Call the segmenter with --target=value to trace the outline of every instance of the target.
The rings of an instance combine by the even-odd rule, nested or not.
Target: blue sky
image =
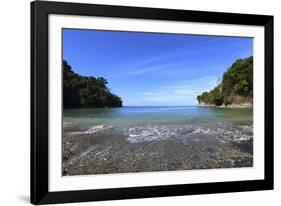
[[[121,97],[125,106],[174,106],[193,105],[197,104],[196,97],[203,92],[212,89],[217,83],[222,74],[237,58],[244,58],[253,55],[253,38],[248,38],[192,35],[160,34],[133,32],[127,32],[63,29],[63,57],[72,67],[74,71],[82,75],[88,76],[103,77],[108,80],[111,91]]]

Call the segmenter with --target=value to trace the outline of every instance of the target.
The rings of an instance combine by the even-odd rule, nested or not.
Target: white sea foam
[[[97,126],[93,126],[87,130],[86,131],[72,132],[71,135],[84,134],[92,134],[104,131],[111,130],[113,127],[113,125],[95,125]]]
[[[85,133],[89,133],[89,134],[98,132],[106,130],[109,130],[113,128],[113,125],[96,125],[98,126],[93,126],[86,131]]]
[[[129,136],[127,139],[130,143],[134,143],[145,142],[160,140],[166,140],[170,138],[174,138],[181,139],[185,142],[185,139],[193,136],[204,135],[212,136],[218,140],[222,143],[233,142],[237,142],[248,141],[253,137],[252,134],[246,134],[243,130],[239,130],[236,128],[229,125],[219,125],[211,127],[205,126],[193,126],[185,125],[171,126],[167,126],[161,125],[163,126],[138,126],[125,129],[125,133]]]
[[[166,131],[160,127],[156,127],[149,126],[145,127],[134,127],[127,129],[126,134],[129,135],[128,140],[131,143],[135,143],[147,141],[160,140],[164,140],[168,138],[168,134],[167,136],[168,131]]]
[[[129,136],[127,140],[131,143],[135,143],[148,141],[165,140],[169,139],[170,138],[175,138],[181,136],[185,136],[192,133],[194,130],[189,126],[142,126],[138,127],[133,127],[126,130],[125,133]]]
[[[68,121],[63,121],[63,126],[64,128],[69,127],[73,125],[73,123]]]

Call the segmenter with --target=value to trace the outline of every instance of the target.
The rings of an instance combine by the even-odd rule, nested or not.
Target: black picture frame
[[[273,16],[242,14],[210,12],[164,9],[101,5],[55,2],[35,1],[31,3],[31,183],[31,203],[36,204],[65,203],[71,202],[92,201],[124,199],[154,197],[186,195],[218,193],[263,190],[272,190],[274,185],[273,176],[273,87]],[[264,52],[265,62],[264,66],[265,72],[265,132],[264,136],[265,140],[264,154],[265,162],[265,178],[262,180],[238,181],[210,183],[188,184],[156,186],[125,188],[84,190],[53,192],[49,192],[48,187],[48,113],[49,109],[48,100],[48,80],[48,14],[80,15],[85,16],[118,17],[122,18],[145,19],[215,23],[264,26],[265,30],[265,48]]]

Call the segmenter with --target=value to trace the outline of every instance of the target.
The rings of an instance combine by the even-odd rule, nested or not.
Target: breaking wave
[[[109,130],[113,128],[113,125],[96,125],[98,126],[94,126],[90,128],[85,132],[87,133],[91,133],[89,134],[94,133],[101,131],[108,130]]]
[[[113,125],[95,125],[97,126],[93,126],[89,128],[89,129],[85,131],[74,132],[70,133],[73,135],[82,134],[92,134],[104,131],[108,131],[112,129],[113,129]]]
[[[65,128],[73,126],[73,123],[69,121],[63,121],[63,128]]]
[[[248,127],[247,130],[240,128],[228,125],[226,126],[218,125],[214,127],[194,126],[185,125],[185,126],[181,125],[177,126],[166,126],[162,125],[160,126],[138,126],[125,129],[125,134],[128,135],[127,140],[131,143],[147,142],[152,141],[163,140],[167,140],[171,138],[175,138],[185,140],[186,138],[200,136],[205,135],[212,136],[217,139],[222,143],[229,142],[236,142],[247,141],[253,138],[252,129],[250,132]]]
[[[111,125],[97,125],[89,127],[85,130],[72,132],[68,135],[91,134],[100,133],[105,133],[109,135],[126,135],[128,143],[135,143],[155,141],[163,140],[167,140],[171,139],[178,140],[184,143],[192,138],[196,140],[196,139],[204,137],[207,138],[213,138],[217,140],[222,143],[237,142],[237,143],[251,140],[253,137],[253,126],[246,125],[240,126],[229,124],[219,123],[221,124],[205,125],[151,125],[137,126],[125,128],[118,128]],[[64,125],[67,126],[72,125],[70,124],[72,123]]]

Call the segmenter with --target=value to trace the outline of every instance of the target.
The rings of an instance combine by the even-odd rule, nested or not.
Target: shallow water
[[[228,135],[237,136],[236,132],[238,132],[241,138],[248,138],[240,132],[241,128],[233,127],[239,125],[248,126],[252,126],[252,109],[212,108],[193,106],[187,106],[185,107],[124,107],[120,108],[80,109],[64,110],[64,124],[78,124],[81,130],[72,134],[83,134],[100,132],[107,133],[115,133],[129,135],[128,141],[133,143],[142,141],[163,140],[170,138],[176,138],[184,136],[189,136],[196,133],[207,133],[210,135]]]
[[[133,107],[111,108],[76,109],[64,110],[64,121],[77,123],[84,126],[105,125],[112,125],[115,127],[123,127],[151,125],[182,125],[207,123],[222,122],[226,122],[238,124],[252,124],[252,109],[217,108],[213,108],[193,106],[184,106],[180,107]]]
[[[64,110],[64,124],[76,125],[79,129],[79,131],[72,132],[72,135],[101,133],[108,134],[118,134],[128,136],[127,140],[131,143],[137,143],[146,141],[163,140],[174,138],[187,138],[196,134],[208,134],[209,136],[220,137],[221,141],[228,139],[240,141],[241,140],[247,140],[252,137],[252,109],[210,108],[204,107],[191,106],[187,107],[133,107],[90,109],[80,109]]]
[[[170,170],[213,168],[246,167],[252,166],[253,133],[252,114],[252,109],[238,109],[210,108],[192,106],[188,107],[131,107],[96,109],[82,109],[64,110],[63,157],[64,161],[63,166],[64,175],[102,174],[109,173]]]

